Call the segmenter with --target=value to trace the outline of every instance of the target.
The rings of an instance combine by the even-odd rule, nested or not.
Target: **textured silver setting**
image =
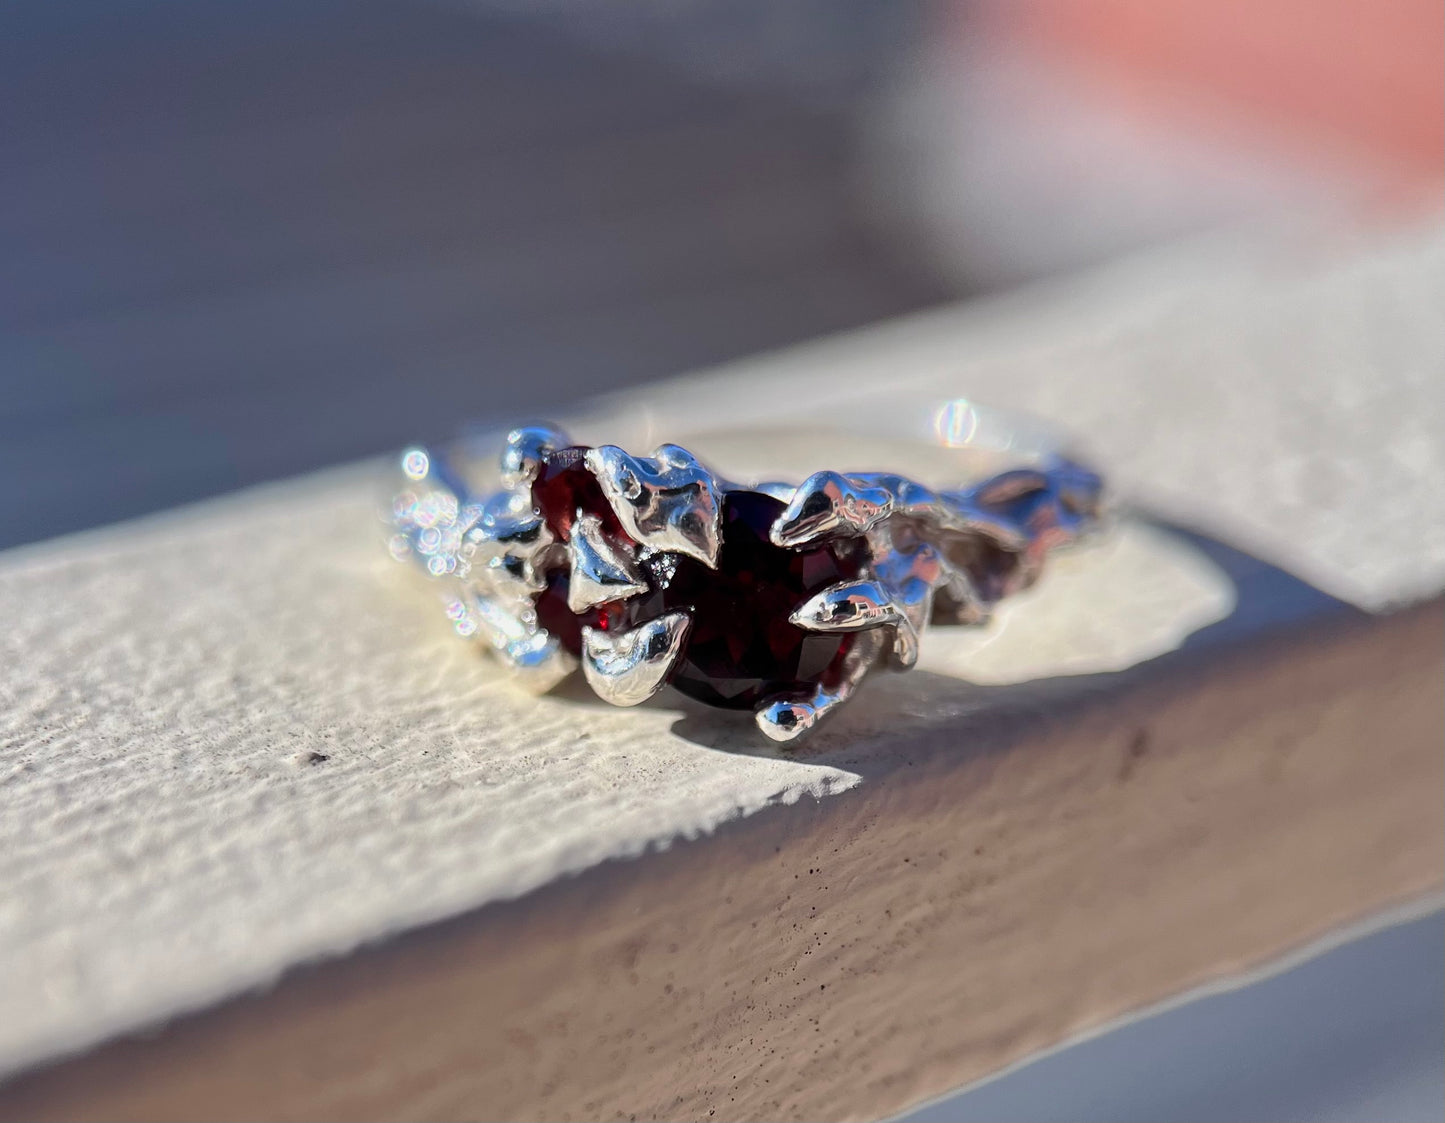
[[[697,559],[715,569],[720,548],[720,510],[717,481],[686,449],[670,444],[657,448],[652,459],[635,458],[615,446],[601,446],[587,451],[586,466],[593,473],[627,533],[651,553],[680,553]]]
[[[683,648],[690,625],[690,618],[682,612],[672,612],[623,632],[604,632],[588,627],[582,629],[583,656],[582,669],[587,682],[601,699],[617,706],[634,706],[650,698],[661,688],[667,675]]]
[[[612,546],[604,535],[601,521],[597,516],[578,511],[567,547],[570,566],[567,605],[575,613],[610,602],[620,601],[647,591],[648,587],[634,562]]]
[[[828,537],[864,534],[891,517],[919,522],[937,533],[980,534],[994,539],[1005,549],[1020,550],[1027,544],[1027,534],[976,505],[973,492],[940,493],[899,475],[872,473],[844,475],[834,472],[819,472],[808,478],[796,491],[771,533],[775,545],[796,548]]]
[[[638,705],[659,691],[688,647],[692,610],[671,611],[623,630],[581,626],[581,658],[571,655],[539,620],[538,599],[548,587],[549,574],[567,572],[566,606],[574,614],[617,607],[651,591],[642,563],[657,567],[656,555],[686,556],[716,570],[720,558],[722,500],[730,490],[748,490],[724,481],[678,445],[662,445],[644,459],[609,444],[588,449],[581,459],[617,520],[611,533],[598,513],[578,508],[562,543],[532,502],[532,488],[550,453],[570,446],[565,432],[541,425],[516,428],[505,438],[499,467],[502,491],[474,500],[451,469],[427,450],[411,449],[401,459],[408,485],[394,498],[392,554],[416,561],[440,584],[448,617],[459,634],[479,639],[535,689],[547,689],[578,667],[599,698],[619,706]],[[820,544],[862,541],[863,573],[807,596],[788,616],[789,623],[808,632],[857,634],[822,681],[763,698],[754,709],[756,724],[766,737],[784,743],[811,729],[851,697],[870,669],[885,659],[899,670],[915,666],[927,624],[938,618],[971,625],[986,621],[994,603],[1036,581],[1048,551],[1076,539],[1098,516],[1101,488],[1098,476],[1071,460],[1056,455],[957,490],[935,490],[897,474],[817,472],[798,486],[773,481],[753,487],[786,505],[768,529],[768,540],[779,550],[815,549]]]
[[[460,637],[481,641],[515,672],[518,683],[538,694],[550,689],[578,668],[579,662],[537,620],[535,600],[545,586],[543,571],[549,558],[561,550],[548,526],[531,505],[526,489],[541,463],[539,451],[533,460],[516,455],[520,435],[541,433],[541,430],[516,430],[508,437],[502,459],[503,472],[510,463],[516,474],[514,487],[475,502],[445,460],[425,449],[409,449],[400,461],[408,485],[394,497],[392,511],[393,534],[388,545],[394,558],[414,560],[439,586],[445,615]],[[562,435],[548,430],[553,448]]]
[[[791,741],[815,727],[818,722],[850,698],[873,664],[883,643],[883,637],[875,632],[863,636],[844,658],[837,682],[826,687],[820,685],[805,694],[765,699],[755,712],[755,722],[762,733],[773,741],[784,743]]]

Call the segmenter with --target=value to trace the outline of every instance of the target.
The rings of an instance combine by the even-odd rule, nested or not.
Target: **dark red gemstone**
[[[573,446],[554,451],[545,456],[542,467],[532,485],[532,497],[534,505],[558,539],[564,542],[568,540],[576,511],[580,509],[601,519],[605,530],[625,542],[631,541],[622,530],[614,512],[602,493],[599,483],[583,461],[588,448]]]
[[[620,603],[603,604],[577,615],[567,605],[568,572],[565,568],[553,570],[548,576],[547,586],[536,599],[536,609],[539,623],[547,632],[556,637],[565,649],[575,655],[581,655],[581,630],[584,625],[606,632],[612,626],[627,626],[621,623],[626,607]]]
[[[854,635],[809,632],[791,623],[788,616],[813,594],[836,581],[858,577],[865,562],[860,540],[806,550],[782,549],[769,542],[768,529],[785,507],[783,503],[759,492],[737,491],[726,494],[722,506],[722,547],[717,570],[680,555],[656,555],[643,562],[652,590],[624,602],[626,628],[670,611],[687,610],[692,620],[686,647],[669,680],[680,691],[703,702],[727,708],[752,708],[761,698],[777,693],[805,689],[823,680],[854,641]]]
[[[548,585],[537,601],[538,622],[574,654],[580,652],[581,626],[625,630],[672,611],[687,611],[692,621],[686,645],[668,680],[679,690],[705,703],[730,708],[753,708],[764,696],[808,689],[828,679],[854,641],[854,635],[809,632],[790,623],[789,616],[810,597],[828,585],[859,576],[865,565],[864,544],[857,539],[803,550],[777,548],[769,541],[768,531],[785,504],[761,493],[734,490],[723,497],[721,512],[721,552],[716,570],[679,554],[654,554],[640,563],[649,585],[648,592],[577,615],[567,608],[567,571],[564,565],[548,574]],[[624,550],[635,551],[583,459],[587,449],[574,447],[548,454],[531,491],[534,503],[560,541],[567,541],[578,509],[601,518],[605,530]]]

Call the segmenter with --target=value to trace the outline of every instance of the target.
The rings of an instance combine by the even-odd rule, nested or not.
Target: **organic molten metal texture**
[[[504,491],[481,502],[470,502],[448,473],[418,449],[408,454],[406,472],[422,488],[398,496],[393,553],[413,553],[453,588],[447,611],[459,633],[479,636],[544,690],[579,664],[597,694],[616,705],[637,705],[666,684],[715,707],[753,709],[762,732],[779,741],[792,739],[847,699],[871,666],[886,652],[900,669],[914,664],[923,627],[935,613],[967,624],[985,620],[991,603],[1035,579],[1044,550],[1074,537],[1097,511],[1098,478],[1069,462],[1003,474],[965,491],[938,493],[897,475],[819,472],[795,489],[759,491],[721,483],[685,449],[667,444],[641,459],[612,446],[572,446],[555,430],[537,427],[512,432],[501,460]]]

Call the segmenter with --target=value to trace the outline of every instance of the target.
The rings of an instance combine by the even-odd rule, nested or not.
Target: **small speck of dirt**
[[[1138,765],[1149,752],[1150,744],[1149,734],[1147,728],[1139,728],[1127,746],[1121,761],[1118,773],[1118,780],[1123,781],[1128,780]]]

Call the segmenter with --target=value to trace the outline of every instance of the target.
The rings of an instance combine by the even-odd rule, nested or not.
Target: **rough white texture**
[[[535,701],[517,693],[443,627],[431,598],[385,559],[369,469],[340,472],[10,554],[0,566],[0,1072],[265,982],[290,965],[543,884],[562,874],[701,832],[770,804],[838,791],[860,782],[854,773],[758,749],[723,753],[677,736],[672,702],[615,712],[579,691]],[[1439,589],[1445,552],[1434,511],[1440,473],[1437,403],[1417,390],[1440,374],[1440,243],[1425,254],[1399,254],[1290,286],[1254,280],[1137,311],[1137,278],[1072,295],[1033,297],[985,313],[930,317],[785,356],[740,376],[754,409],[779,397],[806,402],[811,385],[891,372],[890,383],[1031,406],[1091,433],[1104,466],[1185,522],[1204,513],[1257,539],[1305,573],[1374,606]],[[1069,561],[1046,613],[1009,615],[999,639],[965,658],[957,635],[934,642],[929,667],[998,681],[1116,667],[1156,654],[1229,608],[1229,595],[1208,565],[1168,534],[1126,528],[1124,536]],[[657,393],[660,417],[682,402],[725,421],[737,382]],[[867,690],[822,742],[899,735],[872,722]],[[921,674],[908,712],[957,711]],[[1299,370],[1321,370],[1326,396],[1302,387]],[[1013,640],[1016,627],[1032,629],[1028,654]],[[1393,431],[1395,443],[1343,437]]]

